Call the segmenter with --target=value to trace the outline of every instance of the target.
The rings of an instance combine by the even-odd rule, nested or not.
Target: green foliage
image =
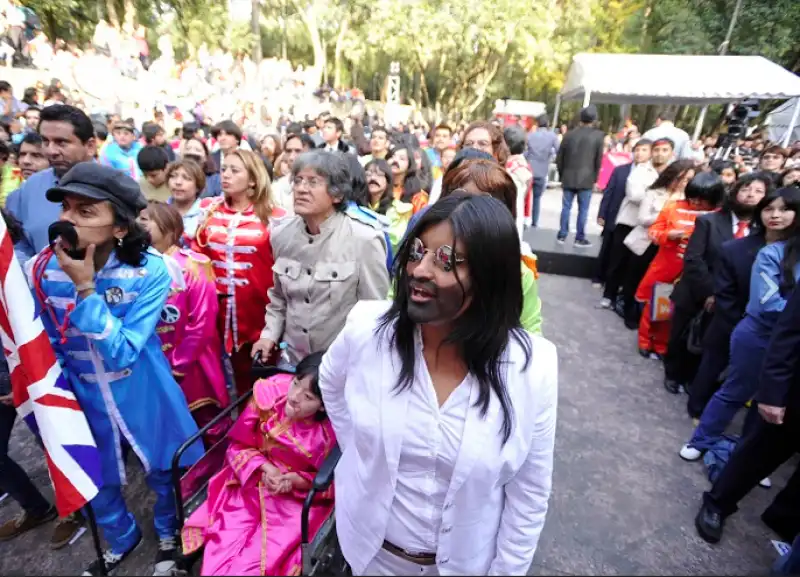
[[[736,0],[477,0],[261,0],[261,46],[264,57],[288,57],[294,66],[313,67],[331,83],[361,86],[370,98],[380,98],[391,61],[401,63],[403,100],[445,111],[453,117],[486,113],[495,98],[505,97],[552,102],[575,53],[583,51],[700,54],[716,54],[725,37]],[[148,26],[151,42],[163,34],[171,34],[178,57],[193,57],[201,44],[249,53],[253,46],[249,22],[230,23],[225,0],[22,0],[38,13],[48,37],[88,42],[98,18],[109,18],[108,11],[113,9],[120,23],[128,11],[135,11],[135,20]],[[796,0],[745,0],[727,52],[731,54],[760,54],[800,73],[800,45],[796,41],[796,25],[800,18],[800,3]]]

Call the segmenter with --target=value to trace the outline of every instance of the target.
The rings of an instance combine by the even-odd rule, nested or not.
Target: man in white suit
[[[551,483],[557,400],[557,353],[553,344],[521,329],[520,244],[513,217],[502,203],[488,196],[450,195],[429,208],[409,232],[398,253],[399,264],[394,301],[361,301],[350,311],[345,327],[323,357],[319,384],[343,454],[336,472],[336,522],[340,546],[355,575],[522,575],[529,569],[545,519]]]

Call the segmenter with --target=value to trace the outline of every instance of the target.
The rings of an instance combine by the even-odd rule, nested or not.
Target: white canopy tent
[[[574,56],[563,88],[557,98],[553,125],[557,123],[561,100],[582,100],[584,107],[592,102],[624,104],[663,104],[696,105],[703,107],[693,138],[698,138],[708,104],[724,104],[747,99],[789,99],[800,95],[800,77],[761,56],[673,55],[580,53]],[[794,108],[784,145],[788,145],[788,139],[797,123],[800,104],[800,98]]]
[[[789,127],[792,122],[793,112],[798,103],[799,98],[794,98],[785,102],[768,114],[765,123],[769,140],[774,141],[785,141],[788,133],[790,142],[800,140],[800,126],[798,126],[796,121],[793,127],[793,131],[789,131]]]

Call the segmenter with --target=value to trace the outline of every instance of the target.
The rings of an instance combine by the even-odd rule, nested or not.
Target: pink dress
[[[269,462],[283,472],[294,472],[310,482],[336,442],[330,420],[317,421],[312,418],[299,421],[289,421],[285,416],[286,395],[292,379],[291,375],[280,375],[256,382],[253,397],[249,405],[228,433],[229,443],[224,468],[210,479],[207,501],[188,519],[182,531],[184,553],[188,554],[205,545],[201,575],[301,575],[301,510],[307,491],[297,491],[279,495],[271,494],[265,487],[262,465]],[[333,510],[333,487],[317,497],[309,516],[309,532],[311,539]]]
[[[176,249],[166,254],[176,261],[182,271],[185,287],[181,287],[173,283],[168,300],[162,311],[161,318],[156,330],[162,342],[162,349],[186,397],[189,408],[198,426],[202,427],[228,405],[229,399],[221,361],[222,347],[216,323],[218,312],[218,300],[211,263],[208,257],[186,249]],[[229,423],[220,423],[220,430],[210,432],[206,441],[211,445],[222,436]]]

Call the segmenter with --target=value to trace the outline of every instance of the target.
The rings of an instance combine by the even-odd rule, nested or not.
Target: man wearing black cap
[[[101,560],[95,560],[83,575],[107,574],[118,566],[142,540],[142,532],[126,506],[120,487],[127,481],[122,447],[131,449],[145,469],[147,485],[155,492],[154,523],[159,542],[155,575],[168,574],[175,567],[177,519],[175,498],[170,481],[171,458],[179,446],[197,430],[181,390],[175,381],[155,330],[173,280],[161,255],[149,248],[149,235],[135,220],[146,203],[135,180],[110,168],[93,163],[78,163],[47,194],[47,199],[62,206],[60,218],[48,229],[52,247],[43,250],[27,270],[42,312],[41,318],[68,380],[86,416],[102,459],[97,483],[102,485],[91,504],[109,547]],[[191,465],[203,454],[201,445],[190,448],[184,464]]]
[[[561,181],[563,192],[562,209],[560,221],[560,229],[557,236],[557,241],[562,244],[568,237],[570,213],[574,197],[578,197],[578,209],[577,230],[575,238],[575,247],[591,247],[591,242],[586,238],[585,230],[591,199],[592,190],[597,180],[604,150],[604,135],[602,131],[593,127],[597,117],[597,111],[594,105],[590,105],[580,111],[580,127],[566,133],[558,151],[556,162]]]

